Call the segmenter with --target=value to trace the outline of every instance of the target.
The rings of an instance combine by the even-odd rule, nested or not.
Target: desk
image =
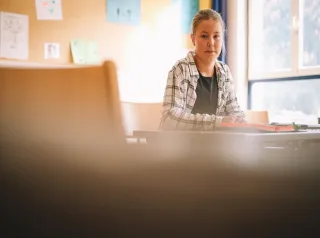
[[[229,131],[221,131],[223,130],[217,131],[168,131],[154,130],[148,131],[142,130],[140,131],[133,131],[133,136],[137,138],[143,138],[147,139],[154,138],[166,138],[174,136],[185,137],[209,137],[213,139],[217,138],[226,137],[230,138],[232,137],[237,138],[241,137],[243,139],[248,140],[252,140],[256,141],[257,140],[264,142],[274,142],[278,143],[279,142],[293,141],[310,140],[316,140],[320,143],[320,131],[306,131],[292,132],[258,133],[233,132]]]
[[[202,150],[204,146],[207,148],[214,148],[215,151],[218,151],[223,153],[233,151],[236,153],[242,153],[246,155],[256,153],[266,152],[266,150],[271,151],[277,150],[282,152],[286,151],[289,156],[295,155],[300,156],[309,150],[313,150],[313,153],[320,151],[320,131],[281,132],[269,133],[253,133],[237,132],[217,130],[218,131],[164,131],[156,130],[154,131],[134,131],[133,136],[137,138],[145,138],[148,144],[160,146],[171,145],[179,146],[185,149],[189,147],[200,145]]]

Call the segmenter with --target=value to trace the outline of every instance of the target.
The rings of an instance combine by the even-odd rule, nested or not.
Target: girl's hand
[[[224,123],[246,123],[246,121],[243,117],[235,116],[225,116],[222,121]]]

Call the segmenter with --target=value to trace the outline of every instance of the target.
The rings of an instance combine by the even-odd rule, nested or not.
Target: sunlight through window
[[[138,28],[132,36],[127,40],[127,54],[126,59],[128,62],[129,67],[124,70],[120,70],[119,75],[120,95],[122,101],[149,102],[158,102],[162,100],[168,72],[177,60],[186,56],[187,51],[183,46],[182,35],[180,20],[180,11],[179,4],[174,4],[159,15],[154,25],[150,25],[144,24]]]

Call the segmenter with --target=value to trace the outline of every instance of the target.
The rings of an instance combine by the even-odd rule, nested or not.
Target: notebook
[[[293,124],[289,125],[282,125],[262,124],[242,123],[221,123],[219,129],[226,130],[238,131],[245,132],[269,132],[273,133],[278,132],[292,132],[297,131],[294,126]]]

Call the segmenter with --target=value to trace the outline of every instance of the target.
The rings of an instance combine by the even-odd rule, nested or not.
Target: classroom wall
[[[142,10],[142,22],[140,26],[131,26],[120,24],[111,23],[106,21],[106,0],[72,0],[62,1],[63,21],[40,21],[36,19],[35,0],[0,0],[0,11],[12,12],[14,13],[25,14],[29,16],[29,61],[36,62],[48,62],[44,59],[43,46],[43,42],[56,42],[61,44],[61,54],[60,59],[50,60],[54,63],[68,63],[72,62],[71,54],[69,45],[70,39],[80,38],[97,41],[99,45],[99,54],[101,59],[108,58],[112,58],[120,64],[126,64],[126,57],[130,51],[134,46],[136,35],[138,35],[147,28],[152,31],[151,34],[155,34],[156,31],[167,27],[158,23],[164,19],[164,15],[168,16],[170,13],[171,0],[141,0]],[[189,36],[180,34],[179,39],[183,47],[190,47],[190,43]],[[210,7],[210,0],[200,0],[200,8]],[[163,42],[162,47],[166,47],[169,42]],[[170,19],[174,20],[173,16],[169,16]],[[149,39],[141,39],[141,41],[146,41]],[[162,38],[167,38],[163,35]]]
[[[212,0],[199,0],[199,8],[202,9],[211,8],[212,4]]]
[[[62,8],[64,19],[61,21],[39,21],[36,19],[35,0],[0,0],[0,10],[22,14],[27,14],[29,17],[29,61],[37,62],[41,62],[45,61],[43,55],[43,42],[57,42],[61,44],[61,57],[57,60],[53,60],[54,63],[67,63],[71,62],[71,57],[69,43],[71,39],[80,38],[97,41],[99,45],[99,53],[102,58],[113,58],[120,63],[124,63],[130,37],[137,32],[139,27],[110,23],[106,21],[106,5],[105,0],[72,0],[62,1]],[[161,12],[169,3],[169,0],[156,1],[142,0],[143,11],[142,18],[142,24],[148,23],[153,24],[156,19],[157,12]]]
[[[188,48],[192,48],[190,36],[177,31],[179,27],[179,17],[170,0],[141,0],[142,12],[141,18],[143,22],[138,26],[133,26],[106,22],[106,0],[62,0],[63,21],[40,21],[36,19],[35,0],[0,0],[0,11],[10,12],[29,15],[29,61],[34,62],[58,64],[67,64],[72,62],[71,52],[69,42],[73,39],[81,39],[97,41],[101,60],[108,59],[114,60],[117,65],[119,74],[120,92],[124,101],[161,101],[166,80],[167,73],[175,62],[186,54]],[[60,59],[44,60],[44,42],[56,42],[60,44]],[[207,8],[211,6],[211,0],[199,0],[199,8]]]

